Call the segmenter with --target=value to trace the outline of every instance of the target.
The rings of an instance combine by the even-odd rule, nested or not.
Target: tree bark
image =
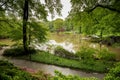
[[[27,37],[27,27],[28,15],[28,0],[25,0],[23,11],[23,45],[24,51],[27,55],[28,52],[28,48]]]

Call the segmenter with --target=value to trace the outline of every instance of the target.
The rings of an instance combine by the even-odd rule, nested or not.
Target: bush
[[[88,60],[91,59],[103,60],[110,61],[115,61],[115,53],[113,53],[109,51],[106,49],[97,50],[97,49],[87,47],[89,48],[87,48],[84,47],[82,48],[77,52],[76,51],[76,56],[78,56],[80,60],[81,59],[87,60],[88,58]]]
[[[36,73],[32,75],[34,76],[40,80],[50,80],[51,77],[54,77],[52,75],[48,73],[44,73],[43,71],[39,71]]]
[[[25,53],[23,47],[13,47],[15,48],[7,49],[5,50],[3,55],[6,56],[14,56],[12,57],[18,56],[22,56],[28,54],[26,55],[30,54],[35,53],[37,52],[32,48],[30,48],[28,53]]]
[[[98,55],[97,53],[99,59],[109,61],[114,61],[115,59],[115,54],[111,52],[106,49],[101,49],[103,50],[99,51]]]
[[[87,78],[76,76],[69,75],[67,76],[64,75],[58,71],[55,71],[55,76],[50,80],[98,80],[98,79],[93,77]]]
[[[61,57],[71,59],[75,59],[76,55],[75,57],[74,53],[72,53],[66,50],[60,46],[57,46],[54,51],[55,55]]]
[[[76,51],[76,55],[80,58],[78,59],[93,59],[94,57],[95,52],[96,54],[96,50],[92,48],[90,48],[82,47],[77,53]]]
[[[120,43],[114,43],[112,46],[112,47],[119,48],[120,47]]]
[[[28,73],[14,66],[12,65],[14,64],[9,63],[6,61],[0,61],[0,80],[39,80]]]
[[[116,64],[115,67],[110,70],[109,73],[108,72],[104,79],[105,80],[120,80],[120,62]]]

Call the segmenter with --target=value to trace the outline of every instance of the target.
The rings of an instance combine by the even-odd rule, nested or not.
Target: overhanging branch
[[[109,9],[109,10],[120,13],[120,10],[117,9],[109,6],[108,5],[104,5],[98,4],[96,5],[92,8],[86,11],[91,12],[98,7]]]
[[[9,23],[8,20],[4,20],[0,19],[0,22],[4,22],[8,24],[9,25],[11,26],[9,27],[15,27]]]

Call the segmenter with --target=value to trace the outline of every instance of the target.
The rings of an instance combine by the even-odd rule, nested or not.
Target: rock
[[[3,49],[0,45],[0,50],[2,50]]]

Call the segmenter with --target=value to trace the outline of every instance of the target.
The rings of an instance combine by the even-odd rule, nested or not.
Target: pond
[[[100,45],[97,43],[93,43],[89,41],[89,38],[82,35],[76,34],[66,34],[62,33],[64,34],[59,34],[59,35],[55,33],[51,33],[48,38],[48,41],[45,43],[41,44],[37,43],[39,42],[32,44],[36,49],[48,51],[53,54],[54,54],[54,51],[55,47],[59,46],[63,46],[62,47],[70,52],[74,53],[79,50],[80,50],[81,47],[90,47],[98,49],[100,49]],[[110,47],[111,46],[102,45],[102,48],[110,50],[110,51],[115,53],[116,55],[116,60],[120,60],[120,48]]]
[[[49,52],[53,53],[54,52],[53,49],[57,46],[64,46],[62,47],[69,51],[75,53],[78,49],[79,51],[80,47],[84,46],[91,47],[99,49],[100,48],[99,44],[89,42],[89,38],[86,38],[86,37],[75,34],[63,34],[55,35],[57,34],[53,34],[49,35],[48,39],[49,39],[46,43],[42,44],[36,43],[37,44],[33,44],[37,49],[46,50],[50,50],[48,49],[52,50]],[[94,73],[90,73],[79,70],[73,69],[63,67],[53,66],[55,65],[50,65],[39,63],[29,61],[25,60],[10,58],[8,60],[15,65],[19,67],[25,67],[33,69],[39,71],[37,70],[43,71],[47,73],[49,73],[53,75],[54,75],[54,70],[57,70],[61,72],[66,75],[70,74],[75,75],[77,75],[83,77],[95,77],[100,79],[101,80],[102,80],[105,75],[106,74]],[[108,46],[102,45],[102,48],[106,48],[111,51],[115,52],[117,56],[117,59],[120,60],[120,48],[106,47]],[[0,55],[0,59],[6,59],[6,58]],[[4,50],[0,50],[0,53],[4,52],[2,51]]]

